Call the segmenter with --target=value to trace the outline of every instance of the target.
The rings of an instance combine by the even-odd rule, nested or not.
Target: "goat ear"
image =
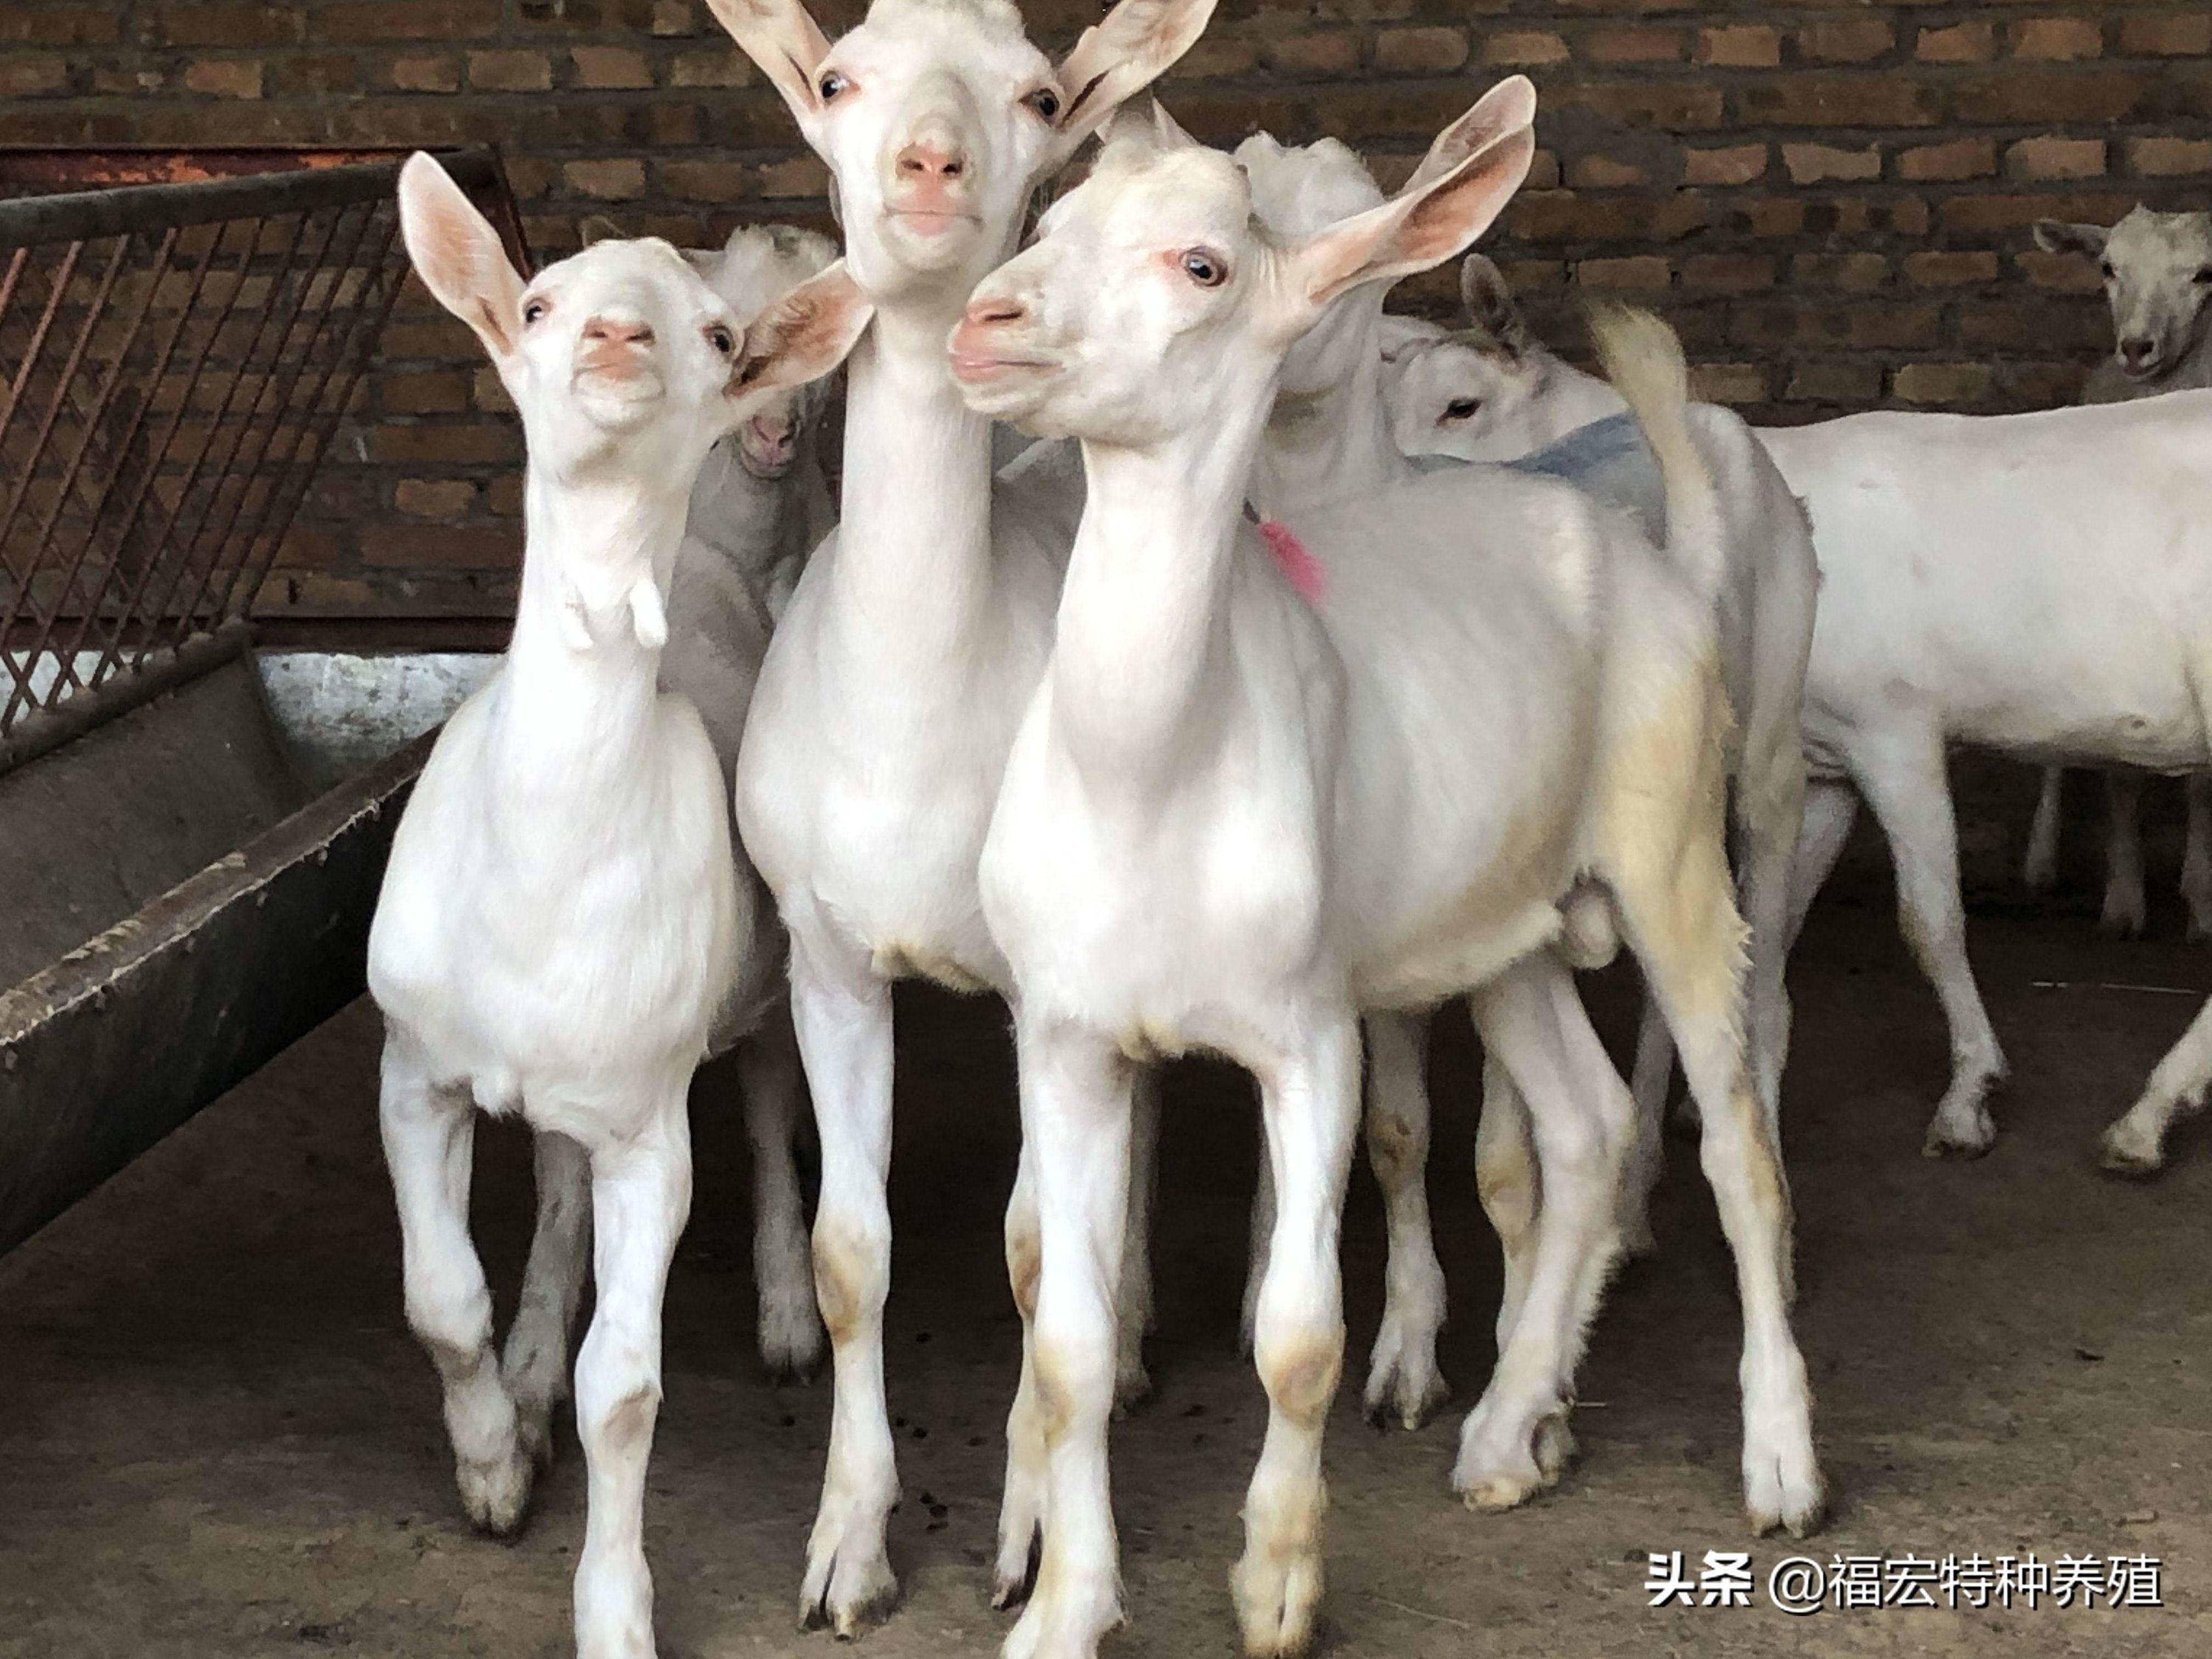
[[[1534,337],[1501,271],[1491,259],[1478,252],[1469,252],[1462,264],[1461,295],[1473,325],[1486,332],[1509,356],[1517,358],[1525,356],[1534,344]]]
[[[734,404],[749,407],[760,396],[807,384],[829,374],[842,362],[871,321],[874,308],[840,259],[770,304],[747,326],[728,388]]]
[[[708,0],[709,7],[726,30],[774,85],[805,131],[822,109],[816,72],[830,49],[830,42],[800,0]]]
[[[587,248],[602,240],[622,240],[624,232],[606,215],[588,215],[580,221],[578,226],[580,246]]]
[[[521,325],[519,303],[526,283],[514,269],[496,232],[441,166],[420,150],[410,156],[401,170],[398,193],[403,238],[417,273],[438,302],[470,325],[497,361],[511,356],[519,343]]]
[[[1216,0],[1121,0],[1100,22],[1086,29],[1057,71],[1066,100],[1055,118],[1055,131],[1041,172],[1057,171],[1120,106],[1175,64],[1202,33],[1214,9]]]
[[[1297,329],[1310,325],[1313,313],[1352,286],[1395,279],[1436,265],[1464,248],[1490,226],[1522,184],[1534,158],[1534,88],[1526,77],[1514,76],[1493,88],[1437,142],[1440,147],[1449,137],[1456,159],[1413,181],[1391,200],[1340,222],[1287,256],[1293,307],[1304,313]]]
[[[2109,228],[2094,225],[2067,222],[2043,217],[2034,223],[2034,238],[2039,247],[2048,253],[2076,252],[2095,257],[2102,255],[2109,238]]]

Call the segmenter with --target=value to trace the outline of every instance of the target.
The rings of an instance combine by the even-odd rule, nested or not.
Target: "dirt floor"
[[[1498,1261],[1468,1181],[1475,1050],[1462,1019],[1439,1037],[1438,1229],[1456,1312],[1443,1352],[1455,1409],[1415,1437],[1367,1430],[1347,1389],[1331,1425],[1327,1652],[1403,1656],[2211,1655],[2212,1137],[2182,1136],[2174,1172],[2147,1187],[2100,1177],[2093,1143],[2197,1006],[2148,987],[2212,988],[2212,963],[2161,913],[2152,944],[2104,944],[2075,914],[1978,914],[1975,957],[2018,1080],[2002,1101],[1999,1150],[1972,1167],[1923,1163],[1919,1133],[1945,1073],[1942,1027],[1882,908],[1824,908],[1792,971],[1798,1018],[1786,1117],[1805,1293],[1800,1320],[1836,1510],[1808,1546],[1748,1540],[1736,1507],[1735,1316],[1728,1263],[1689,1143],[1675,1143],[1658,1223],[1662,1253],[1615,1285],[1583,1372],[1580,1461],[1555,1493],[1512,1516],[1469,1515],[1445,1486],[1458,1420],[1490,1364]],[[0,1656],[559,1655],[568,1651],[568,1583],[584,1499],[572,1435],[523,1540],[507,1547],[472,1536],[456,1504],[431,1370],[402,1325],[393,1222],[373,1124],[377,1019],[366,1003],[349,1010],[0,1264]],[[863,1650],[874,1659],[990,1653],[1005,1626],[986,1607],[1002,1428],[1018,1347],[997,1236],[1012,1158],[1009,1055],[998,1008],[921,993],[903,1000],[890,1370],[907,1498],[892,1529],[904,1601]],[[743,1138],[712,1073],[697,1093],[698,1197],[673,1278],[649,1528],[664,1659],[828,1653],[830,1638],[794,1632],[795,1587],[827,1432],[827,1387],[770,1387],[752,1355]],[[1265,1407],[1233,1344],[1255,1131],[1241,1083],[1224,1070],[1188,1067],[1170,1085],[1153,1401],[1114,1434],[1130,1625],[1112,1651],[1163,1658],[1237,1651],[1224,1582]],[[2164,1610],[1826,1611],[1795,1620],[1765,1606],[1766,1569],[1800,1548],[1811,1554],[2149,1555],[2161,1559]],[[1760,1589],[1751,1610],[1646,1607],[1648,1552],[1751,1549]],[[488,1130],[480,1159],[479,1225],[496,1284],[512,1288],[526,1229],[527,1162],[517,1136]],[[1382,1234],[1371,1182],[1359,1176],[1346,1234],[1348,1318],[1360,1359],[1376,1322]],[[1591,991],[1609,1036],[1625,1030],[1625,986],[1609,978]]]

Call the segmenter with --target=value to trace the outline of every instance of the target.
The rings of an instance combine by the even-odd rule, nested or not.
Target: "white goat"
[[[2082,397],[2088,404],[2119,402],[2212,384],[2212,213],[2157,213],[2140,204],[2111,228],[2043,219],[2035,225],[2036,243],[2046,252],[2079,252],[2098,258],[2114,327],[2115,352],[2092,374]],[[2140,936],[2147,921],[2141,824],[2142,774],[2107,772],[2107,878],[2100,927],[2119,937]],[[2212,781],[2194,774],[2185,781],[2188,825],[2181,882],[2192,941],[2212,936]],[[2023,867],[2030,888],[2045,889],[2056,883],[2063,768],[2045,768]]]
[[[1802,512],[1749,428],[1729,411],[1699,404],[1692,408],[1692,440],[1721,490],[1725,574],[1717,597],[1724,684],[1734,714],[1728,758],[1743,854],[1741,890],[1751,929],[1749,1022],[1754,1083],[1775,1133],[1787,1023],[1783,972],[1788,945],[1788,890],[1804,790],[1801,713],[1818,582],[1811,538]],[[1342,295],[1289,354],[1255,469],[1254,498],[1262,511],[1287,520],[1319,504],[1401,486],[1422,471],[1410,456],[1436,447],[1394,441],[1406,376],[1419,373],[1421,338],[1380,312],[1382,292],[1371,288]],[[1389,1294],[1365,1397],[1370,1416],[1394,1395],[1410,1427],[1425,1389],[1440,1394],[1432,1352],[1443,1308],[1422,1188],[1429,1116],[1421,1077],[1425,1029],[1405,1015],[1370,1022],[1369,1145],[1391,1223]],[[1262,220],[1277,236],[1310,236],[1330,218],[1380,202],[1381,193],[1356,155],[1331,139],[1293,149],[1259,134],[1238,149]],[[1531,358],[1531,386],[1511,421],[1511,439],[1557,439],[1627,409],[1614,388],[1539,352],[1488,259],[1471,253],[1462,269],[1468,306]],[[1633,424],[1624,417],[1528,463],[1637,515],[1654,540],[1664,538],[1662,477]],[[1632,1251],[1650,1248],[1645,1197],[1661,1167],[1660,1121],[1674,1054],[1657,1005],[1648,999],[1635,1075],[1639,1128],[1623,1213]],[[1528,452],[1501,432],[1479,459],[1514,461]],[[1386,398],[1385,374],[1401,380]]]
[[[829,394],[827,377],[761,399],[748,419],[708,453],[691,495],[685,534],[678,551],[669,591],[669,643],[662,657],[660,683],[697,707],[720,766],[728,805],[747,712],[771,633],[811,550],[835,525],[835,514],[812,441]],[[806,1375],[819,1363],[824,1338],[816,1304],[794,1147],[804,1090],[784,975],[776,975],[769,1004],[746,1022],[736,1057],[753,1167],[754,1257],[759,1350],[772,1373]],[[836,251],[825,237],[787,226],[753,226],[737,228],[721,250],[684,253],[737,317],[749,321],[833,263]],[[763,950],[786,951],[769,898],[734,834],[739,875],[763,917]]]
[[[1547,1191],[1515,1330],[1549,1328],[1552,1369],[1519,1376],[1511,1353],[1467,1429],[1457,1481],[1480,1502],[1490,1479],[1540,1485],[1582,1327],[1613,1247],[1609,1202],[1630,1107],[1550,945],[1578,874],[1599,879],[1675,1020],[1709,1127],[1705,1149],[1744,1276],[1747,1501],[1759,1524],[1806,1524],[1819,1503],[1803,1370],[1784,1312],[1787,1199],[1743,1067],[1737,921],[1721,842],[1720,692],[1707,593],[1717,560],[1711,493],[1683,425],[1681,365],[1662,330],[1625,349],[1666,473],[1687,576],[1568,488],[1504,474],[1478,495],[1449,478],[1316,514],[1300,531],[1317,558],[1238,518],[1283,353],[1339,293],[1437,264],[1480,233],[1520,183],[1533,154],[1534,89],[1516,77],[1454,125],[1401,197],[1290,249],[1257,232],[1244,173],[1156,116],[1154,137],[1122,137],[1042,220],[1037,241],[980,285],[951,344],[970,405],[1037,432],[1082,439],[1089,492],[1045,673],[1012,753],[981,871],[988,925],[1013,966],[1026,1148],[1038,1199],[1041,1268],[1028,1346],[1039,1410],[1022,1431],[1048,1492],[1036,1593],[1005,1648],[1009,1659],[1089,1656],[1121,1613],[1106,1460],[1136,1068],[1151,1057],[1204,1047],[1245,1064],[1259,1080],[1277,1204],[1255,1348],[1272,1409],[1232,1585],[1248,1653],[1293,1654],[1306,1645],[1321,1586],[1322,1431],[1343,1357],[1336,1239],[1359,1101],[1359,1015],[1473,990],[1483,1037],[1534,1108]]]
[[[882,1322],[891,1248],[886,1194],[892,1099],[892,981],[918,974],[963,989],[1012,989],[1006,963],[983,921],[975,872],[1016,725],[1043,668],[1077,509],[1065,489],[993,483],[991,424],[963,406],[943,347],[975,283],[1013,250],[1025,204],[1122,100],[1174,62],[1204,27],[1213,0],[1124,0],[1056,67],[1029,42],[1008,0],[880,0],[834,48],[797,0],[713,0],[716,15],[780,93],[834,176],[849,268],[878,310],[849,366],[841,526],[810,560],[763,668],[738,769],[738,820],[792,937],[792,1002],[821,1141],[823,1178],[812,1245],[817,1288],[832,1344],[836,1391],[827,1471],[802,1587],[801,1616],[850,1634],[896,1592],[884,1536],[898,1486],[883,1371]],[[997,1593],[1003,1602],[1022,1593],[1041,1493],[1011,1484]],[[1034,1282],[1032,1203],[1022,1178],[1009,1214],[1009,1268],[1020,1297]],[[1124,1286],[1133,1358],[1149,1286]]]
[[[576,1364],[577,1420],[591,1478],[588,1522],[574,1582],[580,1659],[646,1659],[654,1650],[641,1528],[646,1464],[659,1403],[660,1297],[691,1187],[685,1090],[718,1020],[761,996],[780,957],[759,947],[754,909],[735,879],[720,769],[696,712],[656,687],[669,579],[696,471],[709,447],[764,398],[832,368],[867,320],[867,305],[836,269],[793,293],[748,330],[664,241],[605,242],[524,283],[489,226],[433,161],[418,154],[403,168],[399,200],[406,245],[428,289],[477,333],[520,414],[528,447],[524,576],[512,644],[500,671],[446,725],[399,823],[369,939],[368,984],[386,1021],[380,1117],[401,1224],[407,1316],[441,1372],[459,1489],[472,1521],[501,1534],[520,1523],[537,1460],[546,1455],[587,1235],[595,1239],[596,1311]],[[540,1209],[520,1307],[502,1359],[493,1351],[490,1297],[467,1228],[474,1109],[521,1115],[536,1133]]]

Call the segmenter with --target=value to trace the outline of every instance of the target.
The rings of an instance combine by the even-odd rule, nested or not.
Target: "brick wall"
[[[1882,404],[1995,410],[2065,401],[2107,339],[2091,271],[2033,250],[2027,227],[2039,214],[2110,221],[2136,201],[2203,207],[2212,183],[2212,7],[2166,1],[1976,0],[1976,4],[1767,4],[1757,0],[1226,0],[1165,97],[1201,137],[1231,141],[1261,124],[1289,140],[1334,134],[1365,149],[1395,183],[1432,131],[1499,74],[1526,70],[1544,99],[1537,174],[1489,243],[1555,337],[1576,346],[1571,290],[1599,288],[1659,303],[1685,334],[1706,392],[1779,422]],[[696,0],[315,0],[281,6],[218,0],[0,0],[0,144],[501,143],[538,249],[570,246],[575,216],[593,210],[682,240],[717,239],[737,220],[766,216],[823,223],[823,174],[780,106]],[[382,368],[333,454],[272,599],[307,612],[496,611],[512,593],[518,441],[465,333],[418,304],[395,319]],[[1089,0],[1034,0],[1026,10],[1040,39],[1062,45],[1099,9]],[[1407,287],[1407,304],[1443,311],[1449,273]],[[823,0],[832,32],[858,16],[856,0]]]

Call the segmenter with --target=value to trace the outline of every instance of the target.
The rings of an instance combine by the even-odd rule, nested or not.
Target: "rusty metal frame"
[[[0,187],[33,191],[0,203],[0,756],[46,745],[8,742],[20,726],[44,727],[68,704],[74,730],[102,704],[135,702],[118,682],[204,653],[185,647],[247,617],[374,353],[407,272],[398,239],[394,185],[404,152],[230,150],[0,153]],[[529,269],[519,214],[495,150],[479,147],[441,156],[451,174],[489,211],[520,267]],[[161,180],[52,193],[61,184],[120,179]]]

